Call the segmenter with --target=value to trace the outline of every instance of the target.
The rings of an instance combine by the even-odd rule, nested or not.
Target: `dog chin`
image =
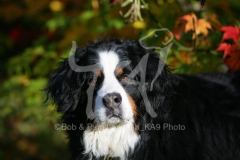
[[[123,119],[120,117],[116,116],[112,116],[108,118],[107,119],[107,123],[110,124],[114,124],[112,125],[123,123]]]

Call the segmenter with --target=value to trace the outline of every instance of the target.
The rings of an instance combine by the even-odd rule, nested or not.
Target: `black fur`
[[[82,66],[98,63],[98,57],[97,52],[101,50],[114,50],[119,56],[121,60],[131,60],[131,64],[123,72],[130,72],[136,67],[143,56],[149,54],[146,76],[147,92],[148,97],[154,109],[158,116],[153,119],[146,111],[145,104],[140,93],[135,85],[125,86],[126,92],[132,96],[137,105],[138,114],[135,118],[135,125],[139,127],[137,131],[141,138],[134,150],[128,154],[128,160],[205,160],[240,160],[240,73],[232,73],[222,74],[218,73],[189,75],[179,75],[170,73],[166,65],[161,73],[153,85],[153,90],[150,92],[150,85],[156,74],[159,61],[159,55],[153,51],[148,51],[142,47],[137,41],[127,40],[113,40],[98,40],[96,43],[92,42],[89,46],[82,48],[78,48],[76,52],[76,63]],[[71,124],[78,126],[82,124],[86,125],[92,121],[88,120],[85,111],[88,99],[86,91],[93,76],[92,72],[81,73],[72,71],[68,63],[66,58],[52,74],[49,79],[47,90],[48,96],[53,98],[58,107],[58,111],[64,113],[63,118],[64,123]],[[83,130],[78,129],[76,130],[68,130],[70,150],[72,154],[72,159],[76,160],[89,159],[82,154],[84,147],[82,143],[82,138]],[[179,130],[163,129],[164,124],[179,125],[184,125],[186,130]],[[95,96],[98,88],[101,87],[102,78],[97,81],[97,86],[94,92]],[[150,124],[156,127],[159,123],[162,129],[158,130],[152,128],[146,128]],[[134,79],[139,81],[142,78],[140,73]]]

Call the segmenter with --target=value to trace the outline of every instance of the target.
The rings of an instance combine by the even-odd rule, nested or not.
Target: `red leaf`
[[[240,30],[235,24],[234,28],[233,26],[224,26],[219,29],[224,32],[223,36],[222,41],[229,39],[233,39],[234,42],[237,43],[239,38],[240,38]]]
[[[224,53],[223,58],[225,58],[229,53],[230,55],[231,49],[232,48],[230,44],[225,43],[221,43],[217,49],[215,50],[218,51],[224,51]]]
[[[234,71],[240,70],[240,51],[236,51],[238,52],[231,52],[229,55],[229,56],[230,57],[225,60],[225,64],[227,64],[233,72]]]
[[[217,49],[215,50],[218,51],[224,51],[223,59],[224,58],[226,58],[229,54],[234,53],[236,53],[240,51],[239,49],[240,45],[240,44],[231,44],[233,45],[226,43],[221,43]]]

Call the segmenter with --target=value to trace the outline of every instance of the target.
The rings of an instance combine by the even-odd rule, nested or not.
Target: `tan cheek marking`
[[[123,73],[123,69],[121,68],[117,68],[115,71],[116,75],[119,76]]]
[[[130,95],[126,95],[128,96],[128,99],[131,105],[134,116],[138,115],[137,114],[137,107],[135,103],[135,102]]]
[[[102,72],[100,70],[96,70],[98,71],[95,71],[95,75],[98,77],[102,77]]]

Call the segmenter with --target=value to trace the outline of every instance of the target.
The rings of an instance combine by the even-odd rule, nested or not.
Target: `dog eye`
[[[129,78],[126,76],[125,76],[121,78],[121,81],[128,81]]]
[[[129,78],[128,75],[123,75],[122,77],[121,75],[120,82],[124,83],[128,82]]]

